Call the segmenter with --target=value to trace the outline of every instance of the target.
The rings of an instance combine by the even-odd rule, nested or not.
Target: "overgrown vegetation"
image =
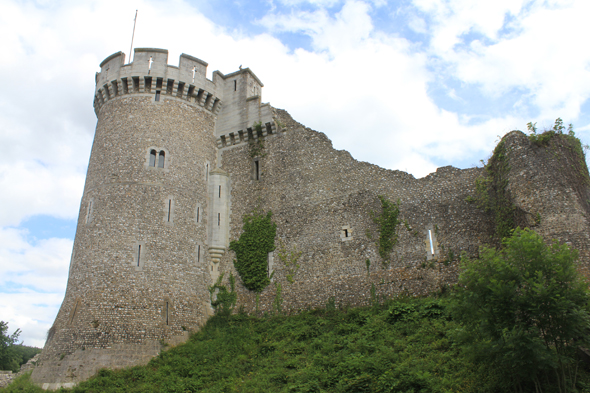
[[[393,203],[380,194],[378,197],[381,203],[382,209],[380,215],[372,211],[370,213],[373,220],[379,227],[378,251],[382,259],[382,263],[387,266],[389,262],[389,255],[398,240],[397,228],[401,221],[399,219],[399,213],[400,201]]]
[[[252,131],[253,131],[253,134],[256,134],[256,138],[249,138],[249,155],[253,158],[258,157],[262,157],[266,156],[265,150],[264,141],[262,137],[262,126],[261,122],[256,122],[258,123],[254,123]]]
[[[329,309],[305,311],[291,316],[276,314],[271,317],[259,318],[238,314],[227,317],[215,315],[201,331],[192,336],[188,343],[163,352],[146,366],[117,370],[101,370],[98,375],[71,390],[75,392],[331,392],[476,392],[482,385],[478,371],[460,355],[462,349],[454,343],[453,332],[459,326],[445,315],[444,301],[436,299],[421,299],[399,298],[371,308],[337,309],[333,298],[327,302]]]
[[[239,240],[230,242],[230,249],[236,252],[236,258],[234,264],[245,287],[256,292],[260,292],[271,282],[268,273],[268,253],[272,252],[275,248],[274,241],[276,234],[276,224],[271,220],[272,216],[271,210],[265,214],[261,209],[256,208],[253,212],[244,216],[243,221],[243,231]]]
[[[576,391],[580,362],[577,356],[578,346],[588,346],[587,330],[590,322],[588,311],[590,297],[587,284],[576,271],[577,252],[557,243],[547,246],[540,235],[529,229],[522,230],[517,228],[512,236],[505,239],[501,249],[483,248],[479,260],[464,260],[463,269],[452,304],[455,318],[465,326],[466,354],[478,364],[494,370],[492,383],[503,391],[526,392],[542,392],[557,391],[561,393]]]
[[[471,200],[476,202],[479,207],[492,216],[494,223],[496,238],[500,240],[510,235],[516,226],[515,223],[515,208],[511,200],[510,194],[506,188],[508,184],[508,178],[509,166],[507,160],[505,143],[502,139],[496,147],[492,155],[485,167],[485,174],[476,180],[476,197]]]
[[[230,285],[230,291],[227,290],[226,286],[221,284],[225,273],[223,273],[219,276],[215,284],[209,288],[211,304],[217,314],[225,315],[226,316],[231,314],[236,304],[237,298],[237,294],[235,291],[235,278],[230,271],[229,281]]]
[[[572,153],[573,159],[573,166],[576,167],[578,177],[586,186],[590,184],[590,178],[588,174],[585,158],[585,153],[590,147],[582,144],[580,140],[576,136],[571,122],[567,128],[567,133],[565,133],[566,129],[561,118],[557,118],[552,129],[545,130],[539,134],[535,123],[530,122],[526,125],[529,132],[529,140],[534,144],[541,147],[547,147],[551,141],[557,136],[559,139],[559,144],[567,149]]]
[[[590,371],[581,365],[576,353],[578,346],[587,345],[588,308],[589,296],[588,287],[575,270],[576,252],[556,243],[547,246],[534,231],[517,229],[511,237],[504,240],[502,250],[484,248],[480,260],[464,260],[459,281],[450,296],[418,298],[400,297],[379,302],[374,283],[370,291],[370,307],[352,309],[337,307],[334,296],[327,300],[325,309],[307,310],[288,316],[281,313],[281,288],[278,284],[274,307],[276,312],[260,318],[243,314],[217,314],[185,344],[161,353],[147,365],[120,370],[101,370],[98,375],[68,391],[77,392],[387,392],[479,393],[514,392],[558,393],[590,391]],[[7,393],[19,391],[39,392],[23,378],[7,389]]]
[[[281,261],[284,265],[286,269],[286,278],[289,283],[293,283],[295,274],[299,270],[300,266],[298,261],[302,254],[302,252],[297,250],[296,246],[289,250],[285,245],[283,241],[280,238],[279,243],[278,256]]]
[[[25,363],[42,350],[38,348],[26,346],[18,343],[21,330],[17,329],[11,334],[8,333],[8,323],[0,320],[0,370],[10,370],[14,372],[18,372],[21,365]]]

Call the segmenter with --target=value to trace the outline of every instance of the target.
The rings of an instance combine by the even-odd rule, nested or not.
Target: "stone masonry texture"
[[[297,122],[285,111],[260,102],[261,81],[247,68],[225,76],[216,70],[211,81],[205,78],[207,63],[183,53],[178,67],[167,65],[167,50],[136,49],[134,63],[124,64],[125,55],[119,52],[105,59],[98,74],[94,105],[98,119],[80,211],[65,297],[32,376],[34,382],[51,389],[74,384],[90,377],[102,367],[117,368],[146,363],[163,349],[162,343],[176,344],[184,341],[213,314],[209,289],[222,273],[225,286],[230,273],[237,277],[237,307],[251,313],[271,312],[280,283],[283,310],[288,313],[307,308],[323,307],[332,300],[337,307],[370,305],[372,287],[378,299],[403,294],[418,296],[441,290],[458,280],[460,254],[477,257],[480,247],[492,243],[495,228],[490,216],[467,200],[475,195],[475,180],[484,174],[484,168],[459,169],[447,166],[419,180],[402,171],[390,170],[353,159],[348,152],[334,149],[328,137]],[[579,270],[590,279],[589,185],[587,168],[565,138],[554,137],[547,146],[534,146],[523,133],[515,131],[504,136],[509,166],[507,187],[513,203],[529,225],[547,239],[568,243],[580,251]],[[273,282],[258,295],[242,286],[233,263],[236,254],[227,247],[242,234],[242,218],[256,208],[272,212],[277,228],[276,249],[269,258]],[[378,227],[372,215],[381,211],[380,196],[399,204],[401,224],[397,228],[398,241],[385,261],[378,255]],[[281,249],[301,252],[292,282],[287,279],[287,268],[279,256]]]

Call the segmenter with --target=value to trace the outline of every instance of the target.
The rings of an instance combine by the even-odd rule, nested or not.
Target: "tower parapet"
[[[178,99],[193,105],[197,105],[218,116],[214,131],[218,147],[227,147],[259,136],[253,132],[256,124],[262,124],[262,136],[276,132],[270,105],[261,103],[261,90],[263,85],[259,78],[248,68],[241,69],[235,72],[225,75],[219,71],[213,72],[213,81],[206,77],[208,63],[195,57],[182,53],[179,59],[179,66],[168,65],[168,50],[153,48],[135,48],[133,62],[125,64],[125,55],[122,51],[115,53],[105,59],[100,65],[101,71],[96,74],[96,84],[94,102],[94,108],[97,115],[106,102],[115,98],[132,94],[152,96],[154,101],[165,99]]]

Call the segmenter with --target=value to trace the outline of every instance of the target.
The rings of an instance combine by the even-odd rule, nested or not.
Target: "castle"
[[[144,48],[135,50],[133,63],[125,64],[125,54],[118,52],[104,59],[96,76],[94,107],[98,120],[80,210],[65,297],[31,379],[47,389],[70,386],[93,375],[101,367],[115,368],[145,363],[162,350],[162,343],[182,343],[212,315],[210,289],[221,276],[226,284],[230,272],[236,277],[237,304],[248,312],[270,312],[280,284],[283,310],[288,312],[309,307],[323,307],[329,300],[338,305],[368,305],[372,290],[377,297],[406,293],[420,295],[435,291],[457,280],[459,254],[477,255],[480,246],[489,243],[495,231],[491,216],[468,200],[475,194],[475,182],[485,171],[481,168],[459,169],[446,166],[419,180],[402,171],[387,170],[352,158],[348,152],[335,150],[326,136],[297,123],[286,112],[261,103],[262,81],[248,68],[225,75],[215,70],[210,81],[206,76],[207,62],[182,53],[178,66],[169,65],[167,50]],[[554,238],[580,249],[580,271],[590,278],[589,184],[587,167],[581,164],[568,144],[556,137],[546,146],[535,146],[522,132],[512,132],[503,138],[508,166],[505,185],[520,220],[550,240]],[[275,252],[268,254],[268,273],[275,285],[269,285],[259,294],[244,287],[234,266],[235,254],[228,245],[242,234],[242,218],[256,208],[272,212],[277,228],[276,244],[287,250],[297,250],[299,270],[293,272]],[[399,205],[398,240],[387,258],[380,257],[377,242],[379,230],[372,213],[381,210],[380,196]]]

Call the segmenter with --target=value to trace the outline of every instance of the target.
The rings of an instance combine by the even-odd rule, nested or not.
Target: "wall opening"
[[[209,164],[207,162],[206,167],[206,174],[205,178],[206,176],[206,181],[208,181],[209,168]]]
[[[187,95],[190,100],[190,97],[192,97],[194,93],[195,87],[194,85],[190,85],[188,89]],[[194,83],[194,78],[193,81]]]
[[[234,91],[237,91],[237,80],[234,80]]]
[[[93,199],[90,199],[90,200],[88,203],[86,216],[85,221],[86,224],[90,223],[92,219],[93,201]]]
[[[199,244],[197,247],[197,262],[200,262],[201,247]]]
[[[167,221],[170,222],[171,220],[171,213],[172,203],[172,199],[168,199],[168,204]]]
[[[144,80],[144,90],[146,93],[150,93],[151,91],[152,81],[152,77],[145,77]]]
[[[163,78],[157,78],[156,81],[156,89],[157,89],[161,90],[163,85]]]
[[[164,168],[165,164],[165,154],[164,150],[162,150],[159,152],[158,167],[160,168]]]
[[[220,226],[220,213],[218,213],[218,226]]]
[[[140,266],[141,256],[141,245],[142,244],[138,245],[137,256],[137,262],[136,266]]]
[[[156,90],[155,96],[155,100],[156,102],[160,101],[160,90]]]
[[[166,94],[171,95],[173,91],[174,81],[173,79],[168,79],[167,81]]]
[[[344,226],[343,226],[340,231],[340,235],[341,241],[348,241],[352,240],[353,231],[351,227],[348,225]]]
[[[139,92],[139,77],[132,77],[133,85],[133,92],[135,93]]]
[[[165,306],[165,319],[166,325],[169,325],[169,303],[170,302],[166,301]]]
[[[199,223],[200,221],[200,207],[197,207],[196,212],[196,222]]]
[[[154,149],[150,151],[149,166],[151,167],[155,167],[156,162],[156,158],[157,154],[156,149],[155,151]]]
[[[221,186],[219,186],[219,198],[221,198]]]
[[[183,82],[179,82],[177,92],[177,97],[182,97],[184,91],[185,83]]]
[[[254,161],[255,165],[255,178],[256,180],[260,180],[260,174],[259,161],[257,160]]]
[[[122,83],[123,91],[124,94],[128,94],[129,92],[128,80],[127,78],[123,78],[121,79]]]

